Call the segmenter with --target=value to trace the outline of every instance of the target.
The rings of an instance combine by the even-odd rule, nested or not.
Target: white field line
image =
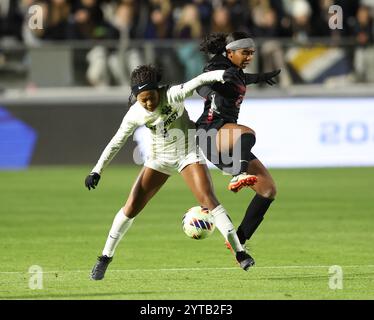
[[[110,272],[165,272],[172,271],[170,272],[179,271],[196,271],[219,270],[243,270],[239,267],[209,267],[205,268],[170,268],[148,269],[127,269],[107,270]],[[300,266],[295,265],[291,266],[259,266],[253,267],[253,270],[256,269],[308,269],[329,268],[334,265],[308,265]],[[70,270],[48,271],[43,271],[42,274],[67,273],[86,273],[92,271],[87,269],[88,270]],[[342,268],[374,268],[374,265],[338,265]],[[26,271],[22,271],[8,272],[0,272],[0,274],[26,274],[30,272]]]

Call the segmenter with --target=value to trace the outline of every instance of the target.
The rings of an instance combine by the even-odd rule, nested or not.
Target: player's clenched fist
[[[93,190],[97,186],[100,179],[100,175],[99,174],[95,172],[91,172],[86,178],[85,181],[85,185],[90,191],[91,187]]]

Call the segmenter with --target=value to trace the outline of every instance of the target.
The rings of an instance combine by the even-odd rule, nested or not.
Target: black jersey
[[[204,112],[196,122],[197,127],[202,127],[208,125],[214,121],[220,120],[227,123],[236,123],[238,119],[241,104],[246,92],[246,80],[244,72],[233,64],[230,60],[221,54],[217,54],[207,63],[204,69],[205,72],[215,70],[226,70],[230,69],[230,79],[223,83],[216,83],[198,88],[197,90],[199,94],[205,98]]]

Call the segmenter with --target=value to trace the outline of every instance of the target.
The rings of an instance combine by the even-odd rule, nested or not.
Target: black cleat
[[[244,251],[241,251],[236,253],[236,259],[240,265],[240,266],[243,270],[247,271],[250,267],[255,265],[255,261],[254,260],[248,253]]]
[[[96,263],[93,268],[90,275],[91,280],[101,280],[103,279],[107,268],[109,264],[112,260],[114,258],[103,255],[105,256],[99,256]]]

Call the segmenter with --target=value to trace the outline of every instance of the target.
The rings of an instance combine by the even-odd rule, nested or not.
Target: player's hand
[[[259,75],[259,82],[265,82],[270,85],[272,86],[272,85],[276,84],[276,82],[273,78],[279,75],[281,71],[280,69],[271,72],[263,73]]]
[[[96,172],[92,172],[86,177],[85,181],[85,185],[88,189],[89,191],[92,187],[93,190],[97,186],[101,176],[97,173]]]

